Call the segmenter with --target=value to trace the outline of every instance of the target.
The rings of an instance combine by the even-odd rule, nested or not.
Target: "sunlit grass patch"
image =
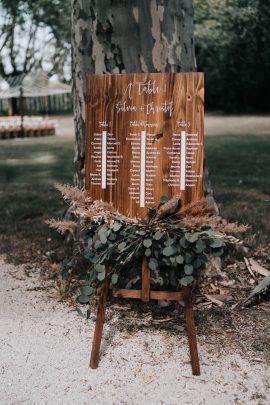
[[[270,205],[267,201],[270,197],[270,135],[262,135],[244,136],[224,136],[210,137],[206,139],[206,149],[207,161],[210,171],[210,177],[217,201],[220,205],[221,214],[230,220],[252,225],[251,226],[250,234],[255,233],[254,244],[270,243]]]

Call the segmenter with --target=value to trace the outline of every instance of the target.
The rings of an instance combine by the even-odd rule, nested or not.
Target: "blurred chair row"
[[[57,135],[57,121],[46,118],[35,116],[31,117],[27,116],[24,116],[23,121],[23,126],[22,124],[20,116],[13,116],[9,117],[0,117],[0,139],[7,139],[21,137],[32,137],[53,135]]]

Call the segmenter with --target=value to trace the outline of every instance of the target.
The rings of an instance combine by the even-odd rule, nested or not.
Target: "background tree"
[[[72,0],[72,69],[76,143],[75,150],[75,183],[82,187],[84,183],[85,135],[85,115],[84,82],[86,74],[93,73],[168,72],[194,71],[196,67],[194,52],[193,31],[193,7],[192,0],[155,0],[149,1],[133,0],[127,1],[117,0],[113,1],[109,0]]]
[[[206,108],[213,110],[222,110],[226,112],[265,112],[270,110],[270,103],[268,95],[268,89],[270,85],[270,49],[268,45],[270,41],[270,9],[268,0],[195,0],[195,27],[196,55],[199,70],[205,71],[207,92],[206,103]]]
[[[36,68],[41,67],[46,70],[49,75],[57,73],[63,81],[66,76],[65,67],[67,66],[70,55],[70,14],[69,10],[70,6],[68,0],[1,0],[0,6],[0,75],[11,83],[13,78],[17,77],[19,81],[23,79],[24,75]]]

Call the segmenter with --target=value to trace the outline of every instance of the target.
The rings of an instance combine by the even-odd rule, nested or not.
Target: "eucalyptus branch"
[[[65,200],[70,200],[70,208],[78,225],[78,232],[81,242],[83,254],[89,265],[85,276],[87,280],[91,279],[91,288],[85,288],[79,302],[87,302],[85,291],[90,291],[89,296],[94,293],[95,287],[107,277],[111,277],[112,284],[117,284],[119,277],[125,277],[123,271],[128,263],[131,271],[145,258],[152,273],[151,279],[163,284],[170,285],[170,273],[173,268],[177,285],[185,286],[195,283],[203,274],[206,263],[210,255],[219,256],[223,254],[227,244],[237,243],[237,240],[226,234],[228,228],[235,233],[246,231],[246,227],[240,227],[235,224],[228,224],[216,216],[210,213],[206,205],[206,201],[202,200],[180,212],[170,212],[166,215],[168,211],[164,203],[165,208],[160,204],[153,218],[148,221],[136,218],[128,218],[118,212],[113,206],[101,201],[94,201],[75,188],[64,186],[57,189],[62,190]],[[176,207],[175,199],[166,199],[167,208]],[[110,273],[106,272],[106,266],[110,266]]]

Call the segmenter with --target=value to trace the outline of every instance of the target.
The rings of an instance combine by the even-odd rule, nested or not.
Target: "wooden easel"
[[[197,342],[195,325],[193,311],[193,296],[190,287],[183,287],[182,292],[150,291],[150,272],[146,258],[142,265],[142,290],[124,289],[110,289],[110,281],[108,276],[103,283],[101,290],[94,335],[90,360],[90,368],[94,369],[98,367],[99,361],[99,356],[102,333],[105,317],[106,304],[109,293],[111,292],[112,297],[125,298],[135,298],[147,302],[151,299],[158,300],[170,300],[177,301],[184,300],[186,322],[192,369],[193,375],[200,375],[200,368],[198,354]]]

